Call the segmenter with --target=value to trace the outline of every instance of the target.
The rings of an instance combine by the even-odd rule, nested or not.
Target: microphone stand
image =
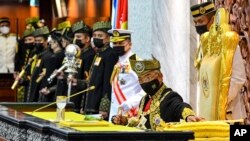
[[[95,86],[92,86],[86,89],[81,91],[69,96],[70,97],[66,97],[65,99],[69,99],[70,98],[78,95],[87,91],[89,91],[95,89]],[[35,110],[31,113],[31,115],[35,112],[39,111],[40,110],[48,107],[54,104],[56,104],[56,100],[55,102],[53,102],[49,104]]]

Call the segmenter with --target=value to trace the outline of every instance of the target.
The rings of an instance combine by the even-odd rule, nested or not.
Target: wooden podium
[[[0,73],[0,102],[16,102],[16,93],[17,93],[16,89],[14,90],[11,89],[11,87],[14,82],[13,74],[11,73]]]

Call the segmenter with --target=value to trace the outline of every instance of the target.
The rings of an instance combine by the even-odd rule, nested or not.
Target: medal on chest
[[[129,73],[129,70],[130,68],[128,64],[124,65],[120,65],[120,73]]]
[[[122,78],[119,80],[120,84],[121,85],[125,85],[126,83],[125,79],[123,78]]]

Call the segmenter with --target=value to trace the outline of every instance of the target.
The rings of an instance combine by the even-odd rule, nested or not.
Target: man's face
[[[1,24],[0,22],[0,27],[4,27],[5,26],[9,27],[9,23],[7,22],[2,22]]]
[[[35,43],[37,44],[41,43],[45,43],[45,39],[42,37],[35,37]]]
[[[10,31],[9,23],[7,22],[4,22],[0,23],[0,32],[5,35],[7,35]]]
[[[53,50],[54,50],[59,47],[59,45],[57,41],[53,39],[51,39],[50,43],[52,51]]]
[[[42,44],[44,48],[47,48],[47,41],[44,37],[38,36],[39,37],[35,37],[35,44]]]
[[[27,36],[26,38],[25,36],[24,43],[26,44],[30,43],[34,43],[35,41],[35,40],[34,36]]]
[[[158,79],[159,75],[159,72],[154,70],[152,71],[150,71],[143,74],[138,77],[139,83],[141,84],[150,82],[154,80],[154,79]]]
[[[103,39],[103,44],[105,44],[109,43],[110,38],[108,34],[102,31],[97,31],[93,32],[93,38]]]
[[[195,24],[195,26],[207,25],[208,24],[210,20],[209,20],[208,16],[202,15],[203,16],[195,17],[193,20]]]
[[[70,44],[70,42],[64,38],[62,38],[62,43],[61,41],[63,48],[67,48],[65,47]]]
[[[81,40],[82,45],[83,44],[87,44],[86,43],[90,42],[90,38],[86,35],[83,33],[75,33],[74,36],[75,39]]]

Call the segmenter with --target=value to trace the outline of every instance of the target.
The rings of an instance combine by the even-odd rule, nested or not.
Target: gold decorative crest
[[[113,36],[116,37],[120,36],[120,33],[116,30],[113,31]]]
[[[200,14],[204,14],[206,11],[207,10],[203,7],[200,7],[199,12],[200,10]]]
[[[145,67],[144,63],[142,62],[136,62],[134,68],[134,70],[138,73],[142,73],[144,71]]]

